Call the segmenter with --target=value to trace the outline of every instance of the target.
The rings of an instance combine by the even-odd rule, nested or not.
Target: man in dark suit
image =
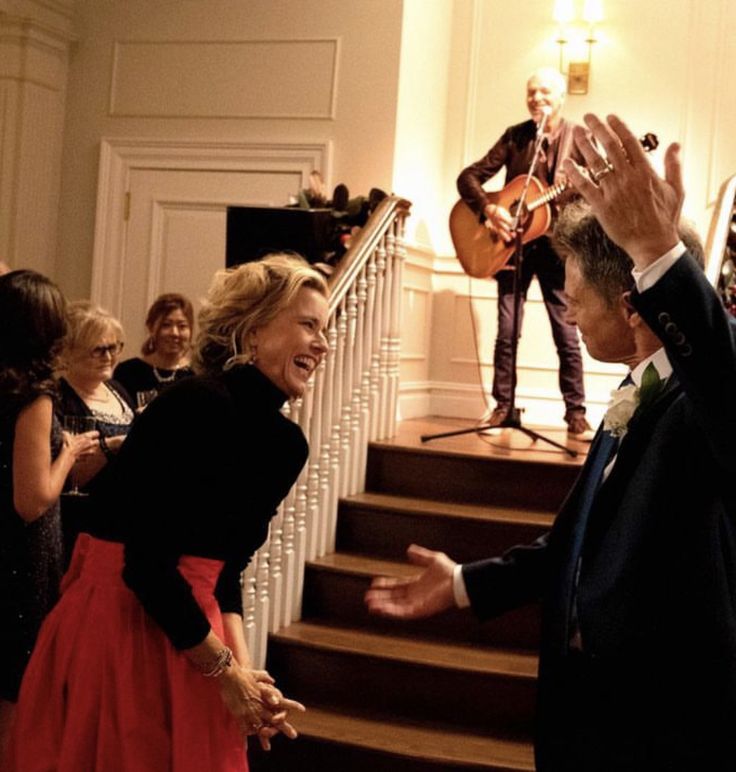
[[[371,611],[401,618],[427,616],[455,605],[469,605],[483,618],[542,597],[543,607],[536,745],[537,772],[722,772],[736,770],[736,493],[730,477],[736,467],[736,327],[677,234],[683,194],[677,145],[667,148],[664,180],[655,175],[631,131],[613,115],[605,123],[586,115],[586,123],[608,156],[604,161],[581,129],[575,137],[591,174],[568,162],[565,169],[589,207],[568,208],[556,231],[557,246],[566,257],[566,281],[570,318],[577,323],[589,353],[601,360],[627,363],[634,384],[623,385],[597,434],[587,460],[550,533],[533,544],[512,549],[502,557],[459,566],[443,554],[412,545],[408,556],[426,570],[410,582],[377,579],[365,598]]]

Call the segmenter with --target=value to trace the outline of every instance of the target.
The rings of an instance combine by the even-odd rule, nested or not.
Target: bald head
[[[560,94],[564,97],[567,86],[565,78],[556,68],[550,67],[540,67],[530,74],[527,81],[527,88],[533,80],[545,83],[556,90]]]
[[[540,123],[546,111],[548,115],[546,127],[548,131],[554,131],[559,124],[566,91],[566,85],[564,77],[555,68],[543,67],[534,71],[530,76],[527,82],[527,107],[534,123]]]

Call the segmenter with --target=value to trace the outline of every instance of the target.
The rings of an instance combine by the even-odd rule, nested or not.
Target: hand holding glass
[[[138,413],[142,412],[145,407],[157,396],[158,392],[155,388],[151,390],[145,390],[136,392],[137,410]]]
[[[65,432],[75,436],[94,431],[96,427],[95,420],[92,416],[65,415],[62,419],[62,424]],[[88,494],[80,490],[77,472],[77,465],[79,461],[78,458],[70,473],[71,485],[71,489],[65,493],[69,495],[83,496]]]

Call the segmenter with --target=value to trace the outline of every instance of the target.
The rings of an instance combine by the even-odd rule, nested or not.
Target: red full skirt
[[[245,745],[236,724],[224,706],[215,683],[199,674],[182,654],[176,650],[122,580],[123,546],[82,535],[78,540],[70,569],[63,581],[61,599],[43,624],[22,684],[6,765],[8,772],[232,772],[246,772],[248,768]],[[222,565],[221,561],[184,556],[178,566],[217,635],[223,637],[221,614],[213,593]]]

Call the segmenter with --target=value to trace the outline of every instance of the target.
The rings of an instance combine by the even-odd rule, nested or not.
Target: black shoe
[[[576,439],[584,441],[589,441],[593,439],[595,432],[587,421],[585,416],[585,412],[581,410],[576,410],[566,413],[565,420],[568,426],[567,433]]]
[[[333,192],[332,203],[332,209],[339,211],[346,211],[349,199],[349,191],[346,185],[340,183],[335,188]]]

